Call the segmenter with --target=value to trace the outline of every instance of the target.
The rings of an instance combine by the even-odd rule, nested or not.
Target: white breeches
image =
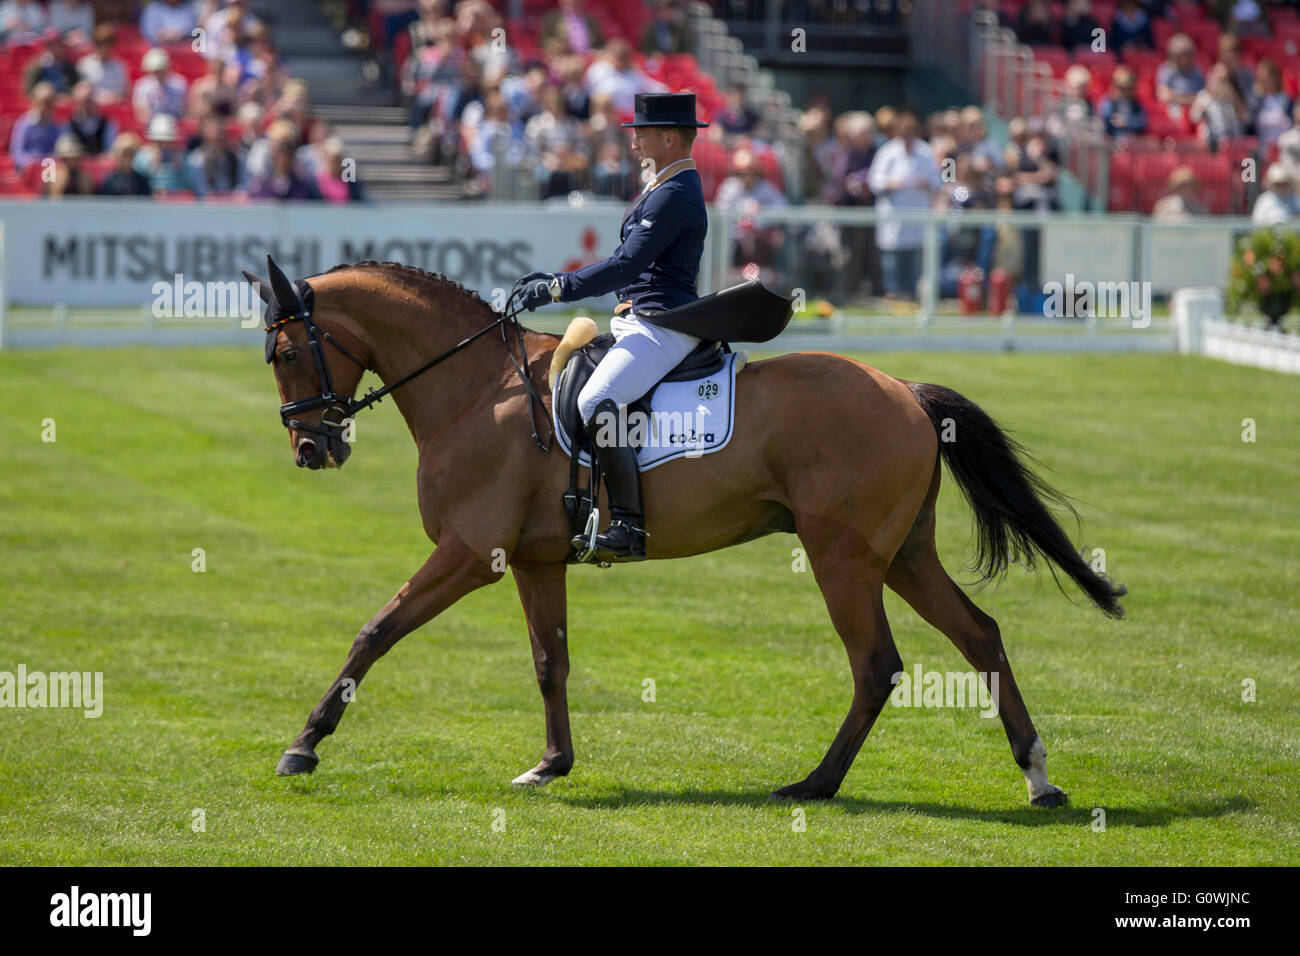
[[[584,424],[589,423],[597,405],[605,399],[613,399],[618,405],[625,405],[642,397],[695,348],[701,340],[694,336],[653,326],[629,312],[623,316],[613,316],[610,328],[617,342],[599,363],[578,396],[578,408]]]

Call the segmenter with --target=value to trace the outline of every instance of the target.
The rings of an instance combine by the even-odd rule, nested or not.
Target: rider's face
[[[632,127],[632,149],[634,157],[639,161],[643,159],[650,159],[654,164],[656,168],[661,168],[665,164],[662,162],[666,149],[663,130],[655,127]]]

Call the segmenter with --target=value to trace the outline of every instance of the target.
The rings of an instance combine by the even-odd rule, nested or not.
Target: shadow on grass
[[[1072,805],[1052,810],[1024,806],[1001,809],[985,809],[938,803],[876,800],[838,796],[829,801],[799,801],[774,799],[762,792],[687,789],[680,791],[622,789],[615,793],[586,796],[556,794],[559,800],[572,806],[588,809],[623,809],[636,806],[686,804],[703,806],[782,807],[825,807],[852,814],[916,814],[938,818],[1008,823],[1024,826],[1038,826],[1063,824],[1092,825],[1092,807]],[[1106,827],[1162,827],[1178,820],[1198,818],[1216,818],[1255,807],[1252,801],[1238,795],[1226,795],[1192,803],[1159,808],[1106,806]]]

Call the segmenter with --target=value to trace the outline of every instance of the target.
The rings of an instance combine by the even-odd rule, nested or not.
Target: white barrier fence
[[[1300,337],[1272,329],[1254,328],[1223,320],[1221,291],[1212,287],[1182,290],[1175,298],[1174,313],[1179,351],[1184,354],[1196,354],[1244,365],[1249,365],[1285,373],[1300,374]]]

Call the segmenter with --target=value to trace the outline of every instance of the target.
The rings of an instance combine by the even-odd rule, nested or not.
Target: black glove
[[[540,306],[550,304],[554,301],[549,286],[554,277],[550,274],[540,272],[531,274],[524,278],[524,290],[520,301],[523,308],[532,311]]]

